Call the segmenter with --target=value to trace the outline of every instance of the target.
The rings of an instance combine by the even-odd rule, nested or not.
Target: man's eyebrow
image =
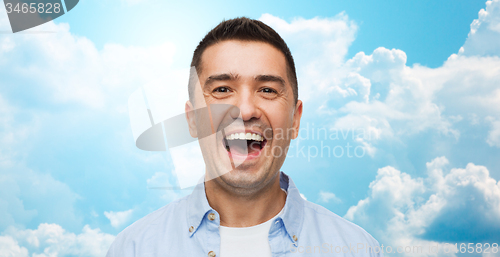
[[[223,73],[225,74],[220,74],[209,76],[206,80],[204,84],[204,87],[208,87],[209,86],[213,83],[217,81],[232,81],[237,80],[239,76],[231,73]]]
[[[279,83],[283,86],[285,86],[285,81],[282,77],[274,75],[259,75],[255,77],[255,80],[261,82],[277,82]]]

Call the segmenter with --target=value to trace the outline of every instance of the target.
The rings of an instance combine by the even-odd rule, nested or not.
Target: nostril
[[[238,115],[245,121],[251,120],[253,118],[260,118],[261,114],[261,113],[258,107],[253,102],[249,101],[244,101],[246,102],[242,102],[237,106],[239,107],[239,111]]]

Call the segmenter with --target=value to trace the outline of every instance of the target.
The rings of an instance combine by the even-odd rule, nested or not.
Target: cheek
[[[276,139],[291,139],[290,135],[293,135],[292,127],[293,121],[292,117],[294,116],[290,114],[288,110],[280,110],[274,109],[274,111],[269,111],[266,115],[273,130],[273,132],[276,137]]]

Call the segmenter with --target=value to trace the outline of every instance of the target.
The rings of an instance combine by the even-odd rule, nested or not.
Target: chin
[[[265,171],[269,169],[261,169],[263,168],[257,170],[241,169],[243,165],[242,165],[236,169],[221,176],[221,180],[226,184],[231,187],[238,188],[245,188],[249,189],[254,188],[259,188],[269,179],[269,175]]]

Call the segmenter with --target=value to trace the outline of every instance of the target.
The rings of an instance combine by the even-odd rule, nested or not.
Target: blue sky
[[[100,48],[106,43],[119,43],[125,45],[147,46],[161,44],[166,40],[174,43],[180,47],[177,62],[184,66],[190,63],[180,56],[190,55],[201,36],[223,19],[239,16],[258,18],[265,12],[289,21],[297,17],[308,19],[316,17],[331,17],[344,12],[360,26],[356,39],[350,47],[347,57],[351,57],[359,51],[371,52],[378,47],[404,49],[408,56],[408,64],[418,63],[431,67],[439,67],[453,53],[457,52],[464,42],[468,34],[471,21],[477,18],[478,11],[485,6],[484,1],[398,1],[317,1],[313,3],[301,1],[240,1],[236,2],[224,1],[189,1],[174,4],[168,1],[96,1],[90,0],[79,3],[78,8],[71,11],[72,15],[66,15],[58,19],[57,22],[70,22],[71,32],[89,38]]]
[[[147,189],[177,185],[171,154],[147,152],[136,148],[129,114],[128,99],[137,89],[156,90],[149,100],[157,104],[156,117],[167,118],[181,113],[187,96],[186,83],[192,51],[205,33],[223,19],[245,16],[262,20],[278,31],[289,45],[296,61],[299,80],[299,96],[304,102],[301,138],[292,142],[292,148],[282,170],[291,176],[304,196],[363,227],[384,245],[421,245],[469,242],[476,243],[499,242],[500,212],[500,57],[500,2],[468,1],[308,1],[188,2],[181,4],[151,0],[80,1],[72,11],[54,21],[32,29],[51,33],[0,33],[0,257],[10,252],[17,256],[102,256],[117,233],[136,220],[173,200],[188,194],[189,190]],[[10,30],[5,11],[0,8],[0,31]],[[430,256],[449,256],[441,251]],[[316,152],[328,148],[338,152]],[[304,156],[295,150],[303,148]]]

